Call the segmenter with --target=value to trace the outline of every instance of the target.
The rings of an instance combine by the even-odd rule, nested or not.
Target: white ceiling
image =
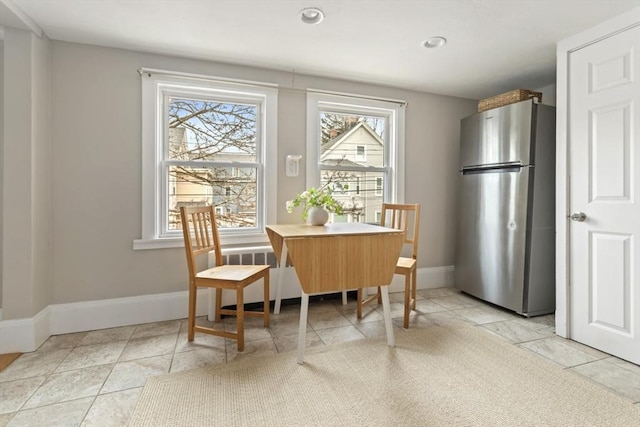
[[[42,29],[51,39],[91,44],[268,68],[372,83],[468,98],[479,99],[516,88],[537,89],[555,82],[556,42],[640,5],[639,0],[281,0],[0,0],[0,25]],[[312,6],[324,10],[325,18],[319,25],[302,24],[298,16],[302,8]],[[447,37],[448,45],[438,49],[427,49],[421,46],[427,38],[437,35]]]

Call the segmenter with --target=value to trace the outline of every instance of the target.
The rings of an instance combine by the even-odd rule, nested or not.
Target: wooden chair
[[[405,276],[404,312],[404,328],[409,328],[409,316],[411,309],[415,310],[415,306],[417,283],[417,264],[419,233],[420,204],[389,204],[385,203],[382,207],[381,218],[381,225],[387,227],[404,230],[405,234],[404,245],[411,245],[412,258],[400,257],[397,263],[395,274],[400,274]],[[362,307],[376,300],[381,304],[381,294],[379,286],[376,293],[368,297],[363,300],[362,289],[357,289],[357,318],[362,319]]]
[[[223,265],[218,233],[213,207],[208,205],[199,207],[180,207],[182,225],[189,276],[188,341],[194,341],[194,332],[202,332],[214,335],[237,340],[238,351],[244,351],[244,316],[259,316],[264,318],[264,327],[269,327],[269,265]],[[222,314],[235,315],[237,322],[237,332],[233,333],[195,325],[196,297],[198,287],[216,288],[215,303],[215,321],[219,322]],[[259,280],[263,278],[264,288],[264,304],[262,312],[250,311],[245,311],[243,299],[245,287]],[[215,254],[216,266],[200,272],[197,271],[196,263],[198,256],[209,254],[212,250]],[[221,309],[222,289],[236,290],[236,309]]]

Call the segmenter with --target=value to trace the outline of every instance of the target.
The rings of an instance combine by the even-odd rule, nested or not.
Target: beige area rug
[[[304,365],[295,364],[295,353],[287,353],[217,365],[148,379],[131,420],[130,426],[540,426],[640,426],[640,406],[551,362],[529,353],[477,327],[458,326],[416,329],[396,333],[397,346],[389,349],[385,339],[355,341],[306,352]]]

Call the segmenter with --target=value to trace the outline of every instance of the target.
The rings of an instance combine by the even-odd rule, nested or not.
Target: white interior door
[[[635,363],[640,363],[640,244],[640,164],[640,27],[636,26],[585,46],[570,54],[568,87],[570,103],[568,128],[569,140],[569,212],[573,214],[569,226],[570,320],[570,338]]]

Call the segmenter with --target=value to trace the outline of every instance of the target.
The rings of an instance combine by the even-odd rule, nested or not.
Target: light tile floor
[[[36,352],[24,354],[0,374],[0,426],[122,426],[127,424],[147,378],[151,376],[261,355],[294,351],[296,347],[299,313],[299,305],[284,305],[280,314],[272,316],[270,328],[264,329],[260,318],[247,318],[245,352],[237,353],[235,341],[198,333],[193,344],[186,340],[186,319],[55,336],[51,336]],[[420,290],[417,306],[411,317],[411,328],[423,328],[435,325],[464,322],[484,328],[522,348],[554,361],[566,369],[611,389],[640,405],[640,366],[626,362],[586,346],[555,336],[553,315],[527,319],[470,297],[452,288]],[[307,331],[307,347],[322,346],[340,342],[382,336],[385,332],[381,307],[366,307],[364,320],[356,320],[354,299],[343,307],[340,298],[330,298],[310,303]],[[395,333],[402,334],[402,293],[391,294]],[[227,318],[213,327],[235,330],[234,318]],[[213,325],[204,318],[199,318],[199,323]]]

